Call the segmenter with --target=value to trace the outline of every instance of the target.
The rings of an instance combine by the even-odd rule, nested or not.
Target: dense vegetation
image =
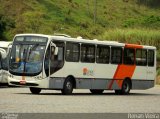
[[[160,49],[160,0],[0,0],[0,40],[11,40],[15,34],[22,33],[41,33],[46,34],[63,33],[71,35],[73,37],[81,36],[85,38],[93,39],[110,40],[116,40],[122,42],[136,43],[149,45],[153,45],[157,46],[158,50]],[[158,57],[160,57],[160,51],[158,51]]]
[[[134,29],[138,29],[140,35],[141,30],[147,29],[154,32],[155,30],[160,31],[160,0],[99,0],[101,1],[95,0],[0,0],[0,40],[11,40],[14,35],[18,33],[34,33],[53,34],[56,32],[66,33],[74,37],[81,36],[87,38],[105,38],[104,36],[109,29],[110,33],[112,29],[115,33],[115,29],[124,29],[125,31]],[[97,7],[95,11],[95,3]],[[94,20],[94,12],[96,15]],[[143,37],[143,35],[140,36]]]

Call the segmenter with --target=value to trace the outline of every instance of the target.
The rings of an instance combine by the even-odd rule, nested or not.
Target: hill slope
[[[34,33],[53,34],[56,32],[66,33],[72,36],[82,36],[88,38],[102,38],[99,36],[103,35],[106,30],[109,29],[122,28],[120,29],[129,28],[136,28],[153,29],[160,30],[160,4],[159,0],[143,0],[103,0],[97,1],[96,6],[97,6],[95,11],[95,0],[6,0],[1,0],[0,9],[0,40],[11,40],[14,35],[18,33]],[[96,20],[94,23],[94,13],[96,13]]]

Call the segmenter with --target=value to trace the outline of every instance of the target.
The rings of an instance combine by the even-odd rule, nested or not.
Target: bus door
[[[63,83],[59,81],[61,81],[61,78],[56,80],[54,80],[54,76],[53,74],[62,68],[64,64],[64,42],[53,42],[55,43],[51,43],[49,48],[50,50],[49,49],[50,53],[49,68],[49,79],[50,79],[49,83],[49,87],[52,88],[61,88],[63,87]]]
[[[49,76],[51,76],[54,71],[53,72],[54,68],[54,60],[55,50],[55,46],[51,41],[50,48],[50,53],[49,57],[50,55],[49,60],[50,58],[49,63]]]
[[[50,69],[50,75],[51,75],[62,68],[64,64],[64,42],[58,42],[54,41],[54,42],[50,44],[50,65],[49,63]]]
[[[54,62],[55,57],[54,59],[55,55],[54,57],[55,53],[54,54],[55,50],[55,46],[56,45],[52,44],[52,42],[51,42],[47,49],[45,59],[45,66],[44,64],[45,68],[45,72],[47,77],[48,77],[49,81],[49,88],[53,88],[54,86],[54,82],[52,74],[53,74],[54,70],[54,64],[55,60]]]
[[[53,70],[52,66],[54,61],[54,55],[55,45],[54,45],[51,43],[48,47],[46,52],[44,64],[45,72],[46,76],[50,78],[51,73],[52,75],[52,68]]]

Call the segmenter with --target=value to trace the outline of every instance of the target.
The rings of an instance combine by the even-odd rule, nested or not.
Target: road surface
[[[62,95],[60,91],[50,90],[42,90],[42,91],[39,95],[35,95],[31,94],[28,88],[13,88],[1,87],[0,90],[0,113],[159,113],[160,111],[160,86],[154,86],[156,87],[146,90],[132,90],[130,94],[131,95],[115,95],[113,91],[105,91],[103,94],[99,95],[93,95],[88,91],[90,90],[80,90],[78,89],[74,90],[73,95],[65,96],[67,95]]]

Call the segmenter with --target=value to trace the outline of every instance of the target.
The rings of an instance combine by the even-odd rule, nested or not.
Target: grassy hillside
[[[160,30],[160,4],[159,0],[103,0],[97,1],[96,20],[94,24],[94,11],[95,0],[1,0],[0,9],[0,40],[11,40],[14,35],[18,33],[34,33],[53,34],[56,32],[64,33],[68,34],[72,36],[81,36],[87,38],[100,38],[106,33],[108,29],[113,29],[117,28],[124,29],[128,28],[133,29],[133,28],[142,29],[153,29]]]

